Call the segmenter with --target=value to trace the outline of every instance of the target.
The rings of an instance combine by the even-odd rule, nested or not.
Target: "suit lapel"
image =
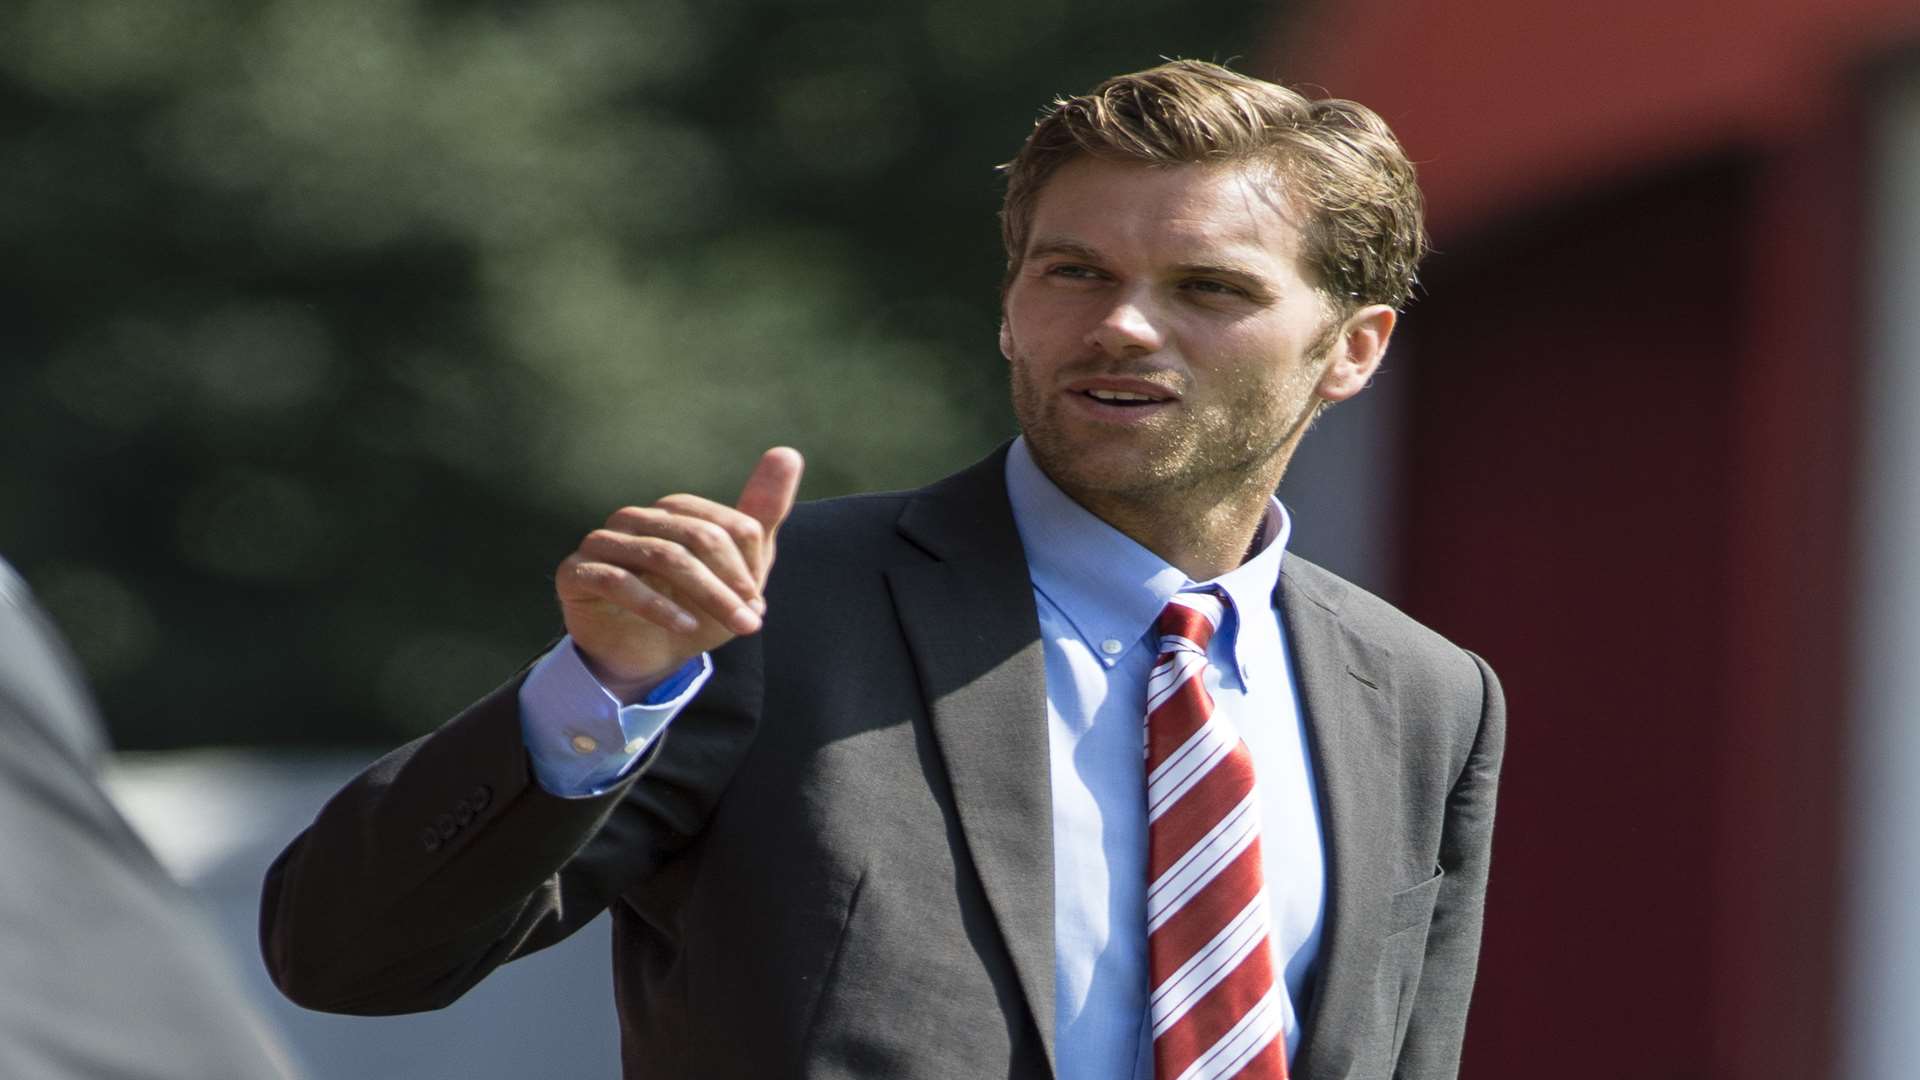
[[[1051,1073],[1054,1065],[1054,985],[1052,828],[1044,664],[1027,564],[1004,492],[1004,451],[917,496],[902,515],[900,531],[935,560],[891,568],[886,575],[927,704],[935,741],[945,763],[962,834],[1036,1026]]]
[[[933,735],[944,761],[962,833],[1040,1037],[1050,1073],[1055,1072],[1052,830],[1044,662],[1024,555],[1004,491],[1004,450],[915,497],[903,514],[899,531],[933,559],[891,568],[886,575],[927,704]],[[1328,909],[1317,981],[1292,1074],[1299,1080],[1345,1075],[1359,1050],[1347,1020],[1368,1010],[1392,877],[1391,854],[1397,826],[1401,736],[1398,719],[1387,706],[1391,662],[1387,650],[1353,633],[1338,616],[1337,579],[1290,555],[1275,597],[1288,631],[1317,786],[1327,864]]]
[[[1328,908],[1316,989],[1307,1011],[1293,1075],[1299,1080],[1346,1075],[1358,1051],[1347,1019],[1367,1012],[1393,871],[1390,862],[1398,820],[1400,737],[1398,718],[1386,707],[1385,680],[1392,671],[1386,651],[1349,630],[1328,595],[1338,586],[1316,568],[1290,555],[1277,593],[1296,672],[1318,792],[1327,868]]]

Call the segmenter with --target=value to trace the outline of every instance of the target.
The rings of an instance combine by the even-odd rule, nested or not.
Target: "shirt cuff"
[[[688,661],[637,703],[623,706],[589,671],[569,636],[564,638],[536,663],[519,690],[522,735],[537,780],[548,793],[565,798],[584,798],[602,794],[618,784],[704,684],[713,671],[710,659],[704,654]]]

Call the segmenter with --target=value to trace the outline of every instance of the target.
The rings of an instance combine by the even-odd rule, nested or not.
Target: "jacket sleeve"
[[[761,681],[757,638],[734,641],[714,654],[715,676],[624,781],[599,796],[572,800],[549,795],[534,776],[522,739],[517,696],[524,672],[432,733],[383,757],[336,794],[269,868],[261,898],[261,944],[266,965],[283,994],[309,1009],[358,1014],[390,1014],[440,1008],[454,1001],[499,964],[559,941],[656,873],[698,835],[752,739]]]
[[[1439,857],[1442,879],[1427,937],[1419,986],[1412,1005],[1394,1075],[1397,1080],[1447,1080],[1458,1075],[1469,1001],[1477,968],[1490,859],[1497,782],[1505,742],[1505,705],[1499,682],[1485,662],[1473,656],[1483,684],[1479,716],[1466,761],[1448,796]]]

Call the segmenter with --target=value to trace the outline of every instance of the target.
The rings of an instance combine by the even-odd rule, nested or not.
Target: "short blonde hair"
[[[1077,156],[1156,164],[1253,162],[1272,166],[1296,206],[1304,212],[1305,257],[1320,287],[1342,311],[1377,302],[1401,309],[1411,297],[1419,262],[1427,250],[1422,200],[1413,166],[1384,120],[1362,105],[1338,99],[1313,100],[1291,89],[1202,61],[1176,60],[1147,70],[1108,79],[1086,94],[1054,101],[1012,161],[999,167],[1008,177],[1001,218],[1010,283],[1023,258],[1038,197],[1052,173]]]

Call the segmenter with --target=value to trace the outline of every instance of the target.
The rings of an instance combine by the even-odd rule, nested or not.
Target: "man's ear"
[[[998,338],[999,348],[1004,358],[1011,362],[1013,358],[1013,343],[1009,324],[1004,314],[999,325]]]
[[[1316,389],[1318,397],[1330,402],[1345,401],[1363,390],[1383,360],[1397,317],[1395,310],[1383,303],[1362,307],[1344,321],[1330,351],[1329,361]]]

